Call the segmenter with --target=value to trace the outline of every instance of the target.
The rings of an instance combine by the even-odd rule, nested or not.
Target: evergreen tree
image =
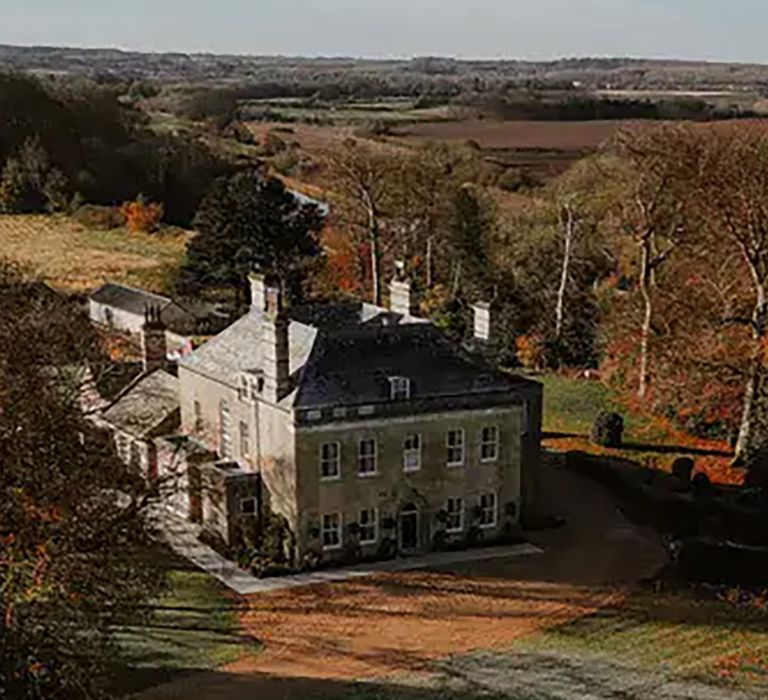
[[[248,273],[257,269],[278,279],[285,290],[296,293],[307,264],[319,251],[316,235],[323,226],[323,216],[315,205],[301,203],[278,179],[267,177],[259,170],[248,170],[218,180],[203,201],[195,220],[196,235],[189,244],[180,283],[186,292],[194,292],[204,288],[236,287],[239,301],[245,301]]]

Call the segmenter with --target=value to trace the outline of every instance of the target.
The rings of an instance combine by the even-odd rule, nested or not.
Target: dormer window
[[[411,382],[409,378],[405,377],[396,376],[389,378],[390,386],[390,396],[392,400],[408,400],[411,396]]]

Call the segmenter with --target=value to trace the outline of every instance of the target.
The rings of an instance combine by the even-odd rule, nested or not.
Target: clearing
[[[31,272],[55,288],[75,292],[89,291],[107,281],[121,282],[161,293],[166,292],[170,281],[183,256],[190,233],[176,229],[172,229],[154,234],[132,233],[125,229],[101,230],[88,230],[64,216],[0,216],[0,256],[30,267]]]

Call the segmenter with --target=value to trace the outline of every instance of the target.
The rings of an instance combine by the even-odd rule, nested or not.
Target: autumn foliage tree
[[[96,345],[86,319],[27,279],[16,269],[0,263],[0,477],[0,697],[18,700],[45,698],[98,698],[108,682],[109,666],[116,656],[114,625],[140,618],[139,607],[161,587],[161,578],[142,555],[150,537],[142,511],[151,501],[151,489],[113,457],[110,440],[101,435],[85,418],[79,405],[79,371]]]
[[[124,203],[120,208],[120,212],[126,223],[126,227],[133,233],[143,232],[144,233],[151,233],[157,231],[161,224],[163,217],[164,210],[162,204],[147,201],[141,194],[136,200]]]

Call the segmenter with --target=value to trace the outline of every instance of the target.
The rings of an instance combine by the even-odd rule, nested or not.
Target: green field
[[[216,669],[260,648],[258,641],[245,636],[241,632],[237,599],[209,575],[188,565],[166,550],[160,548],[155,557],[159,566],[168,566],[169,589],[163,597],[152,604],[154,608],[149,622],[120,628],[116,633],[122,656],[114,669],[116,689],[121,694],[133,692],[170,680],[181,673]]]

